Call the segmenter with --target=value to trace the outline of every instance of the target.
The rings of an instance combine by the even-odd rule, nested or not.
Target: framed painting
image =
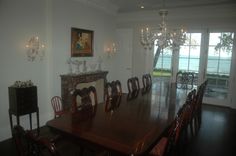
[[[89,30],[80,29],[76,28],[71,28],[71,57],[88,57],[93,56],[93,31]]]

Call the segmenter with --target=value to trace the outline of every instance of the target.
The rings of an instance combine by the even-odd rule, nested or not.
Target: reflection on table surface
[[[47,122],[48,126],[65,134],[68,134],[79,139],[83,139],[91,143],[96,144],[112,151],[118,152],[125,155],[136,154],[142,154],[148,151],[149,147],[157,140],[173,120],[179,108],[185,101],[187,94],[190,90],[182,89],[177,88],[175,83],[158,82],[154,84],[149,92],[144,93],[141,91],[135,94],[134,98],[129,98],[130,94],[124,94],[119,98],[120,102],[116,107],[108,109],[106,107],[106,102],[98,104],[92,115],[83,115],[83,121],[81,118],[81,114],[79,113],[74,114],[69,112],[59,118],[51,120]]]

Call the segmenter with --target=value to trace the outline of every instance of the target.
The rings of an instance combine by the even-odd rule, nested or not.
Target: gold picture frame
[[[71,57],[89,57],[93,56],[93,31],[89,30],[82,29],[76,28],[71,28]]]

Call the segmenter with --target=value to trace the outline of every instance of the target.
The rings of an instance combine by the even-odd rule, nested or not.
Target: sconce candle
[[[108,55],[109,58],[112,54],[116,53],[117,50],[116,45],[117,44],[113,43],[112,44],[107,46],[105,50],[105,51]]]
[[[28,44],[26,44],[27,52],[27,56],[29,61],[34,61],[36,59],[37,55],[41,61],[42,60],[44,56],[44,53],[45,45],[40,43],[39,38],[38,36],[34,37],[31,37],[29,41],[28,40]]]

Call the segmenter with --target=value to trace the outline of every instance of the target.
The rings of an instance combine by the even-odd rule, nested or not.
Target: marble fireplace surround
[[[61,79],[61,94],[63,106],[64,109],[68,109],[71,108],[72,101],[72,97],[71,92],[74,88],[80,89],[84,87],[95,86],[95,87],[97,91],[98,103],[103,102],[104,98],[104,87],[107,81],[107,79],[106,77],[108,73],[108,71],[95,71],[93,72],[89,72],[78,74],[70,74],[60,75]]]

